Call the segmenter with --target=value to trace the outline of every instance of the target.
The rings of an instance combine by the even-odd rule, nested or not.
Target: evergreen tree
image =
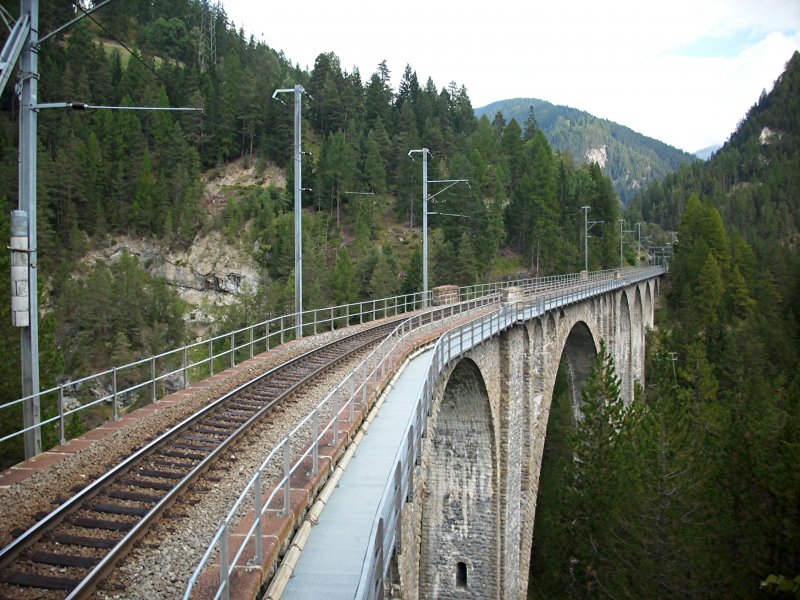
[[[385,252],[379,251],[377,254],[377,261],[376,261],[370,277],[368,290],[370,299],[375,299],[385,298],[394,295],[397,285],[397,281],[395,275],[390,266]]]
[[[370,130],[367,136],[364,164],[364,174],[368,188],[376,193],[385,193],[387,190],[386,177],[386,171],[376,134],[374,130]]]
[[[340,130],[328,136],[324,145],[320,160],[319,177],[319,192],[322,207],[335,212],[337,226],[341,223],[341,203],[344,192],[352,191],[355,175],[356,165],[351,146],[348,142],[344,133]]]
[[[422,254],[419,248],[415,248],[414,252],[410,256],[408,265],[406,269],[406,276],[402,285],[401,293],[406,294],[414,294],[422,291],[423,259]]]
[[[335,304],[340,305],[354,302],[358,296],[358,286],[356,278],[356,273],[346,249],[342,247],[337,255],[335,266],[331,274],[330,286]]]
[[[477,284],[478,278],[478,266],[471,238],[468,232],[465,231],[461,236],[458,247],[457,261],[454,274],[456,284],[463,286]]]
[[[572,512],[573,520],[570,531],[574,541],[572,561],[576,590],[582,590],[581,595],[602,594],[607,583],[598,577],[607,573],[603,561],[611,559],[603,553],[611,544],[610,533],[605,523],[618,518],[620,486],[619,473],[616,468],[619,438],[624,422],[624,409],[620,394],[620,381],[616,374],[613,358],[602,340],[595,364],[582,391],[581,415],[571,442],[572,460],[566,503]]]

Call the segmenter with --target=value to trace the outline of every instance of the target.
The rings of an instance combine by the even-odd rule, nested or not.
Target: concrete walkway
[[[376,512],[386,484],[392,474],[394,458],[402,442],[405,427],[412,415],[417,397],[432,360],[433,350],[429,349],[419,354],[408,363],[399,376],[354,456],[307,542],[283,596],[286,600],[310,600],[322,598],[333,600],[354,598],[361,575],[361,570]]]

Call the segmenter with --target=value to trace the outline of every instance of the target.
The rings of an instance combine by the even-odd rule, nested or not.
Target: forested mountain
[[[423,85],[407,64],[397,90],[391,89],[389,66],[382,62],[369,77],[343,70],[334,52],[319,55],[311,72],[294,67],[289,58],[229,27],[224,11],[199,0],[139,0],[109,4],[43,44],[40,53],[39,101],[70,101],[109,106],[198,107],[202,112],[47,109],[39,113],[38,206],[39,272],[43,321],[40,338],[43,387],[180,345],[199,335],[190,313],[211,312],[213,332],[223,332],[293,310],[293,282],[292,148],[293,109],[270,98],[275,89],[303,85],[303,188],[304,307],[312,308],[421,290],[421,163],[408,157],[409,149],[430,147],[429,179],[466,178],[471,182],[439,194],[430,210],[465,215],[471,218],[430,217],[430,284],[469,284],[524,270],[545,274],[582,269],[582,205],[591,205],[593,218],[607,223],[590,245],[589,268],[618,265],[618,199],[597,165],[576,165],[570,156],[554,152],[541,130],[476,118],[465,88],[454,83],[439,88],[429,77]],[[260,274],[255,285],[243,290],[229,307],[190,307],[163,279],[151,255],[99,251],[108,246],[135,248],[147,241],[171,256],[202,242],[207,248],[212,235],[248,255]],[[18,101],[10,84],[0,102],[0,180],[4,191],[0,228],[8,236],[8,213],[16,206]],[[19,397],[18,334],[5,311],[0,316],[0,347],[10,376],[2,379],[1,402]],[[76,16],[68,3],[42,3],[40,31],[43,35]],[[234,162],[254,175],[246,181],[225,176]],[[8,253],[0,253],[0,270],[8,274]],[[10,461],[19,454],[17,446],[2,449]],[[203,193],[206,180],[216,185],[213,197]],[[4,2],[11,14],[19,10],[15,3]]]
[[[537,505],[532,574],[535,598],[719,598],[798,597],[800,590],[800,240],[800,54],[795,53],[770,93],[762,95],[721,150],[707,162],[685,165],[635,198],[629,207],[629,218],[654,221],[665,229],[677,229],[677,243],[658,331],[648,337],[647,381],[630,407],[620,407],[613,361],[601,354],[595,373],[584,391],[584,419],[574,431],[560,436],[561,446],[546,446],[541,483],[546,492]],[[568,400],[554,401],[554,430],[572,430]]]
[[[695,156],[702,160],[708,160],[715,152],[719,150],[722,146],[718,144],[715,144],[696,151],[694,153]]]
[[[659,181],[683,164],[694,162],[696,157],[617,123],[596,117],[584,111],[534,98],[518,98],[494,102],[475,111],[478,117],[485,115],[492,120],[499,111],[507,122],[514,118],[520,125],[529,122],[531,109],[536,122],[545,134],[552,147],[560,151],[569,151],[578,161],[592,161],[598,163],[613,182],[615,190],[625,205],[639,191],[652,182]]]

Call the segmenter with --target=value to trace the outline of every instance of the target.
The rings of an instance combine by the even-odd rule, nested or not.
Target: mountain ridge
[[[719,150],[722,146],[722,144],[714,144],[695,151],[693,155],[704,161],[710,159],[713,154]]]
[[[523,128],[531,109],[539,127],[545,134],[554,149],[570,152],[576,159],[586,162],[597,162],[605,174],[610,177],[623,205],[627,205],[637,192],[654,181],[659,181],[683,164],[698,160],[696,156],[639,133],[628,127],[593,115],[585,111],[535,98],[516,98],[496,101],[474,110],[479,119],[485,114],[491,121],[499,111],[507,122],[514,118]]]

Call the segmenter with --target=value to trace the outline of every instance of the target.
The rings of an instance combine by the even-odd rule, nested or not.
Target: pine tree
[[[605,559],[603,553],[611,544],[607,521],[617,519],[618,499],[620,494],[618,473],[616,469],[619,436],[624,423],[624,409],[620,394],[620,381],[616,374],[613,358],[602,340],[595,364],[582,391],[581,415],[571,442],[572,460],[570,482],[565,501],[572,512],[574,520],[570,532],[574,539],[573,556],[573,575],[579,591],[603,594],[605,582],[598,578],[607,572],[601,565]]]
[[[457,259],[454,272],[455,283],[462,286],[471,285],[475,284],[478,280],[478,266],[472,241],[469,233],[465,231],[461,236],[458,247]]]
[[[331,274],[331,278],[330,285],[334,303],[337,305],[341,305],[353,302],[358,298],[358,288],[355,271],[346,249],[342,247],[337,255],[335,266]]]
[[[145,149],[135,193],[133,199],[133,204],[131,209],[132,223],[136,230],[141,233],[152,233],[151,227],[157,223],[155,213],[158,197],[156,182],[153,172],[151,160],[149,152]]]
[[[625,493],[620,496],[616,520],[608,523],[612,534],[605,578],[618,596],[634,598],[691,598],[706,595],[708,590],[697,574],[705,571],[712,535],[705,524],[709,516],[702,487],[708,476],[708,454],[697,446],[692,427],[691,400],[687,391],[679,387],[672,358],[662,346],[665,342],[650,335],[648,339],[648,394],[646,398],[640,389],[630,411],[626,415],[615,467]]]
[[[423,260],[422,253],[419,248],[415,248],[414,252],[410,256],[408,265],[406,269],[406,276],[402,285],[401,293],[406,294],[413,294],[421,292],[422,288],[422,282]]]
[[[397,281],[387,259],[385,252],[379,251],[377,255],[377,260],[369,280],[369,297],[372,299],[377,299],[389,297],[395,293],[397,285]]]
[[[352,191],[356,168],[356,162],[351,147],[346,138],[345,133],[340,130],[335,133],[329,135],[326,139],[320,160],[319,175],[319,193],[321,201],[323,207],[335,212],[337,226],[341,221],[341,203],[344,192]]]
[[[370,190],[376,193],[384,193],[387,191],[386,178],[386,171],[374,130],[370,130],[367,139],[364,163],[364,175],[368,186]]]

